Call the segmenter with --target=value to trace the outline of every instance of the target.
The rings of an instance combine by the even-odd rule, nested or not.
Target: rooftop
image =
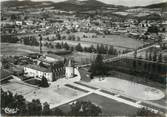
[[[51,72],[51,70],[37,65],[29,65],[25,66],[25,67],[33,69],[38,71],[45,72]]]
[[[64,60],[64,57],[59,56],[54,54],[47,54],[46,57],[49,57],[60,60]]]

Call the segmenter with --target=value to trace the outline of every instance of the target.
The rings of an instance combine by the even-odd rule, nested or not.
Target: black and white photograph
[[[122,117],[167,117],[167,25],[167,0],[0,0],[0,29],[0,85],[1,91],[0,116],[4,117],[15,116],[23,116],[30,117],[35,116],[80,117],[78,116],[89,117],[95,116],[102,117],[113,117],[117,116]]]

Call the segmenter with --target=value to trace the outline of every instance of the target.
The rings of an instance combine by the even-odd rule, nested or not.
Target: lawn
[[[102,110],[102,115],[105,116],[131,116],[136,114],[137,108],[127,105],[123,103],[118,102],[114,100],[101,96],[97,94],[90,94],[90,95],[83,97],[82,97],[76,100],[85,101],[90,101],[96,105],[98,105]],[[71,101],[70,103],[59,106],[59,108],[65,111],[66,112],[70,111],[70,105]]]

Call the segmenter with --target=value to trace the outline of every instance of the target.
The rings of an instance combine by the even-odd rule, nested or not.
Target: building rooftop
[[[55,63],[59,61],[64,61],[64,57],[59,56],[57,55],[51,54],[47,54],[47,55],[40,57],[39,60],[43,62],[50,63]],[[54,59],[55,60],[49,60],[47,57]]]
[[[38,71],[45,72],[51,72],[51,70],[44,67],[43,67],[36,65],[29,65],[25,66],[25,67],[33,69]]]
[[[56,60],[64,60],[64,57],[59,56],[54,54],[47,54],[46,57],[50,57],[55,59]]]

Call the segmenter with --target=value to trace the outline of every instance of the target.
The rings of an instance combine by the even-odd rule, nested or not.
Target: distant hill
[[[163,3],[154,4],[146,6],[144,7],[147,8],[167,8],[167,2],[163,2]]]
[[[95,0],[87,0],[83,1],[73,0],[67,0],[67,1],[56,3],[54,4],[55,8],[59,9],[68,10],[73,10],[77,11],[86,10],[98,9],[99,8],[108,6],[108,5],[102,2]]]
[[[28,0],[19,1],[17,0],[9,0],[5,1],[2,1],[1,4],[2,7],[17,7],[21,6],[26,7],[24,6],[29,7],[44,6],[51,6],[53,3],[49,1],[40,2],[36,2]]]
[[[55,8],[56,9],[64,10],[69,11],[79,11],[96,10],[104,10],[110,8],[116,8],[120,10],[121,11],[129,8],[129,7],[118,5],[106,4],[97,0],[86,0],[82,1],[76,0],[68,0],[61,2],[55,3],[57,2],[45,1],[41,1],[37,2],[29,0],[24,0],[20,1],[16,0],[9,0],[7,1],[2,1],[1,4],[2,7],[15,7],[22,6],[24,8],[36,7],[37,8],[44,8],[50,6]],[[154,4],[146,6],[142,6],[130,7],[133,8],[162,8],[166,9],[167,7],[167,2],[163,2],[165,3]]]
[[[19,0],[14,0],[10,1],[10,0],[8,1],[4,1],[1,3],[2,7],[15,7],[22,6],[27,8],[28,7],[42,7],[51,6],[56,8],[54,9],[58,9],[70,11],[71,10],[76,11],[93,10],[104,8],[104,9],[108,7],[113,8],[124,8],[124,6],[108,4],[106,4],[97,0],[86,0],[82,1],[74,0],[67,0],[62,2],[54,3],[56,2],[47,1],[43,1],[37,2],[29,0],[17,1]]]

